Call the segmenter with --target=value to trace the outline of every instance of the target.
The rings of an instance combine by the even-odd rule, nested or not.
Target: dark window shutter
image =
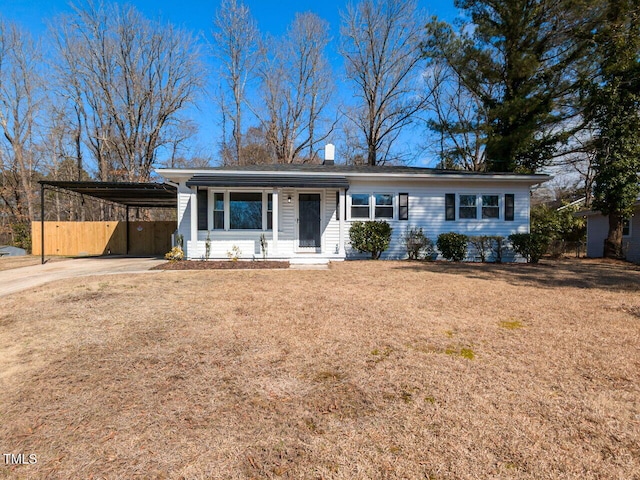
[[[340,192],[338,191],[336,191],[336,195],[335,199],[336,203],[335,202],[336,208],[336,220],[340,220]]]
[[[455,194],[448,193],[450,194],[445,194],[445,221],[455,221],[456,217],[455,212]]]
[[[505,194],[505,221],[513,221],[514,219],[514,194]]]
[[[208,230],[208,222],[207,218],[208,206],[208,194],[207,190],[197,190],[197,216],[198,230]]]
[[[409,193],[399,193],[399,220],[408,220],[409,212]]]

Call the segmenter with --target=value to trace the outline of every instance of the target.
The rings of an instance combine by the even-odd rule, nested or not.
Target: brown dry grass
[[[25,255],[23,256],[6,256],[0,257],[0,271],[8,270],[18,268],[35,265],[41,264],[41,256]],[[67,260],[67,257],[46,257],[46,261],[47,263],[60,261]]]
[[[151,276],[113,276],[65,281],[6,298],[0,318],[0,451],[38,455],[38,464],[11,467],[0,464],[0,477],[37,478],[329,478],[339,479],[416,478],[443,479],[504,478],[640,479],[640,270],[635,266],[594,261],[562,261],[532,266],[422,264],[405,262],[345,262],[325,271],[233,271],[169,272]]]

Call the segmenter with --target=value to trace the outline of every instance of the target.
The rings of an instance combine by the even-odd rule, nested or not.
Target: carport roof
[[[44,180],[39,182],[42,185],[62,189],[132,207],[159,208],[177,208],[177,190],[174,186],[163,183],[117,182],[75,181],[52,181]]]

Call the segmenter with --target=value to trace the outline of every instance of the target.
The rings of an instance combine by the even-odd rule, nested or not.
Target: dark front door
[[[320,194],[299,194],[299,247],[314,247],[319,248],[321,244],[320,199]]]

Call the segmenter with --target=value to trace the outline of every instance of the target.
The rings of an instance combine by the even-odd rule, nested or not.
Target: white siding
[[[183,184],[180,184],[178,188],[177,209],[177,233],[182,235],[185,242],[185,246],[188,250],[187,242],[191,234],[190,229],[191,210],[190,199],[191,190]]]
[[[394,205],[394,219],[389,221],[393,229],[390,248],[382,254],[382,258],[406,258],[406,250],[402,241],[403,234],[411,228],[422,228],[424,233],[435,243],[439,234],[449,232],[463,233],[469,236],[480,235],[502,236],[506,238],[513,233],[527,233],[529,229],[529,186],[516,184],[507,185],[496,183],[477,182],[452,182],[448,184],[434,182],[427,185],[407,182],[393,184],[389,183],[379,184],[354,182],[349,191],[349,195],[356,193],[391,193],[395,194]],[[446,193],[463,194],[495,194],[500,196],[500,219],[491,220],[475,219],[459,219],[457,208],[455,221],[445,221],[445,197]],[[409,221],[398,221],[398,193],[409,193]],[[507,193],[515,195],[515,213],[513,221],[504,221],[504,197]],[[348,257],[361,257],[362,255],[349,248]],[[347,231],[351,224],[349,207],[347,209]]]
[[[525,182],[491,180],[422,179],[401,180],[391,179],[384,180],[352,177],[346,197],[346,216],[344,238],[347,255],[351,257],[365,257],[350,249],[348,231],[352,222],[350,218],[350,198],[353,193],[389,193],[394,195],[394,219],[389,221],[393,229],[391,246],[382,258],[407,258],[402,236],[409,228],[422,228],[426,235],[435,243],[438,235],[445,232],[456,232],[468,235],[492,235],[505,237],[516,232],[525,233],[529,231],[529,185]],[[293,258],[306,256],[320,258],[339,259],[339,222],[336,217],[336,190],[330,189],[322,190],[285,188],[279,191],[279,230],[277,251],[273,248],[271,231],[210,231],[211,245],[210,258],[227,258],[234,245],[240,247],[243,259],[262,258],[259,244],[260,234],[264,233],[269,243],[268,258]],[[301,251],[297,247],[297,209],[298,193],[322,193],[322,252]],[[445,197],[446,193],[463,194],[497,194],[500,199],[500,219],[493,220],[471,219],[458,219],[459,213],[456,209],[456,221],[445,221]],[[178,231],[188,240],[190,236],[191,206],[190,201],[191,190],[181,183],[178,192]],[[199,231],[197,243],[185,242],[188,257],[195,259],[204,257],[207,231]],[[409,193],[409,221],[398,221],[398,193]],[[515,221],[504,221],[504,197],[506,193],[515,195]],[[634,223],[633,232],[640,235],[640,227]],[[209,209],[213,208],[210,200]],[[267,193],[273,190],[264,189]]]
[[[622,241],[626,243],[627,250],[626,255],[627,260],[637,263],[640,263],[640,208],[636,208],[635,213],[631,218],[631,229],[629,237],[624,237]]]
[[[604,242],[607,237],[609,225],[607,216],[599,215],[589,215],[587,218],[587,257],[598,258],[603,256],[604,248]],[[626,259],[636,263],[640,263],[640,208],[636,208],[635,213],[631,218],[631,226],[630,235],[623,237],[623,244],[626,254]]]
[[[602,257],[604,250],[604,240],[606,239],[608,232],[608,217],[600,215],[591,215],[587,217],[587,257],[596,258]]]
[[[278,242],[276,251],[273,245],[271,231],[212,230],[209,232],[210,242],[209,259],[227,259],[234,246],[239,247],[242,253],[240,258],[245,259],[262,258],[262,252],[260,246],[260,235],[264,233],[268,243],[267,256],[272,259],[285,258],[294,258],[298,256],[315,256],[325,258],[338,258],[339,239],[339,223],[335,217],[335,190],[306,190],[284,189],[279,192]],[[301,251],[297,248],[298,224],[296,215],[297,209],[298,194],[307,192],[320,193],[322,201],[321,212],[322,251],[318,253],[307,251]],[[186,189],[184,194],[179,193],[179,222],[186,240],[189,236],[190,204],[189,206],[190,190]],[[187,241],[188,258],[193,259],[205,258],[207,231],[198,231],[198,241],[193,244]],[[267,189],[269,193],[273,190]]]

